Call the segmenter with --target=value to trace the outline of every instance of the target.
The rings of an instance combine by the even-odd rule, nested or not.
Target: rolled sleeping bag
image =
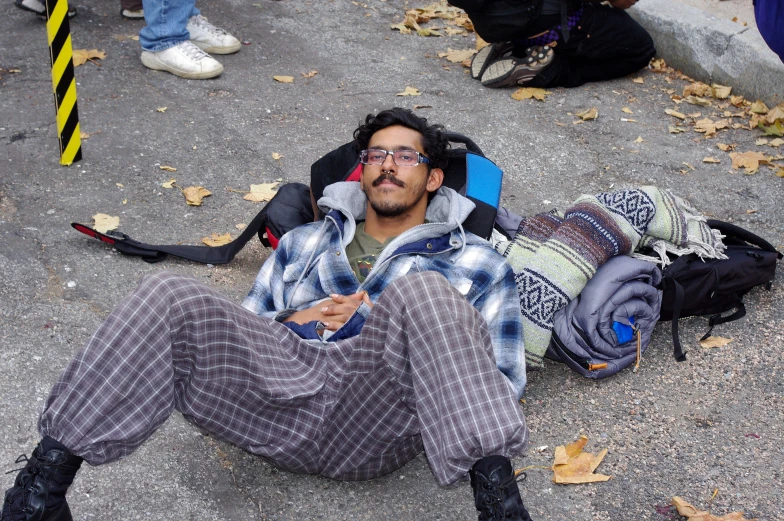
[[[661,280],[661,271],[656,264],[626,256],[616,256],[598,268],[597,272],[588,282],[579,296],[555,314],[552,340],[547,352],[547,357],[564,362],[573,370],[589,378],[598,379],[608,377],[635,362],[637,355],[637,330],[640,334],[641,352],[649,345],[652,333],[659,318],[662,291],[655,289]]]

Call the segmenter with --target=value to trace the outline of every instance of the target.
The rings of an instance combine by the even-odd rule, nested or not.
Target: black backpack
[[[323,156],[311,166],[311,187],[301,183],[289,183],[280,187],[276,194],[254,218],[238,237],[228,244],[217,247],[186,245],[152,245],[137,241],[122,232],[112,231],[102,234],[83,224],[71,223],[74,229],[109,244],[123,254],[140,257],[145,261],[151,263],[162,261],[169,255],[208,264],[227,264],[256,233],[263,244],[275,248],[281,236],[295,227],[314,221],[315,202],[321,197],[326,186],[339,181],[358,180],[361,167],[359,160],[359,147],[352,141]],[[448,164],[444,171],[444,186],[452,188],[472,201],[476,206],[463,223],[464,229],[486,239],[492,234],[500,198],[503,174],[500,168],[484,156],[481,150],[469,137],[453,132],[445,132],[450,142],[463,144],[466,148],[451,148],[448,152]]]
[[[710,336],[714,326],[743,318],[746,313],[743,297],[754,287],[763,285],[767,290],[771,289],[777,263],[783,256],[771,244],[760,237],[738,226],[718,220],[708,220],[706,224],[724,234],[727,259],[701,259],[695,254],[686,255],[676,258],[664,269],[661,287],[663,294],[660,315],[660,321],[672,320],[672,331],[675,357],[679,362],[685,359],[678,333],[678,318],[709,315],[709,330],[700,340],[705,340]],[[729,316],[722,313],[733,311]]]

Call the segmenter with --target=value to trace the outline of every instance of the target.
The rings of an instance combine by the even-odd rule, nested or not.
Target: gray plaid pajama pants
[[[437,272],[410,274],[394,282],[380,295],[359,336],[336,342],[315,343],[302,340],[283,324],[253,314],[196,280],[166,271],[146,276],[135,291],[117,306],[64,371],[48,398],[39,421],[40,435],[53,437],[94,466],[121,458],[135,450],[177,409],[191,422],[219,437],[288,470],[350,480],[368,479],[392,472],[424,450],[438,483],[445,485],[460,480],[477,459],[490,455],[519,456],[527,447],[528,429],[512,388],[496,366],[486,323],[474,307]]]

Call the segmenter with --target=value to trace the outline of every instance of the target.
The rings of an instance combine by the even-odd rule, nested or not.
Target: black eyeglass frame
[[[360,151],[360,162],[364,165],[382,165],[388,155],[392,155],[393,161],[395,165],[400,166],[412,167],[421,164],[429,164],[431,161],[426,157],[414,150],[408,149],[401,149],[393,151],[389,151],[378,148],[371,148]],[[410,165],[403,165],[399,164],[395,156],[396,153],[403,153],[401,152],[415,153],[417,157],[417,162]],[[384,159],[378,163],[369,163],[368,160],[369,151],[371,150],[385,153]]]

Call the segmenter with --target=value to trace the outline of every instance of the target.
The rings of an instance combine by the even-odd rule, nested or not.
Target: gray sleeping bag
[[[661,303],[661,291],[656,289],[661,280],[661,271],[656,264],[626,256],[616,256],[601,266],[583,289],[580,295],[555,314],[552,340],[546,356],[564,362],[573,370],[589,378],[598,379],[607,377],[635,362],[637,354],[637,332],[639,328],[642,351],[648,347],[653,329],[659,319]]]

